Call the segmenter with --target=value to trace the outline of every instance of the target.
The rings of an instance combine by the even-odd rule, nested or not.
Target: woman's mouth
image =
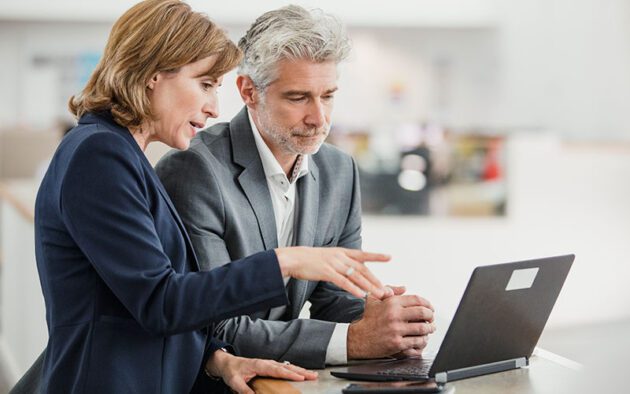
[[[205,125],[197,122],[189,122],[193,132],[192,133],[193,137],[197,132],[202,129]]]

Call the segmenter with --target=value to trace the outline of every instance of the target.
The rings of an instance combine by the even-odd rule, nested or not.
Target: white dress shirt
[[[298,157],[290,180],[286,175],[275,157],[261,136],[250,114],[248,114],[255,141],[262,163],[272,201],[277,232],[278,246],[283,247],[295,245],[295,230],[297,226],[298,208],[298,191],[296,185],[297,180],[308,173],[308,156],[302,155]],[[347,364],[347,334],[349,323],[337,323],[334,330],[327,348],[326,359],[326,364]],[[277,319],[284,314],[286,307],[276,307],[271,310],[270,317]],[[285,287],[288,282],[288,277],[285,281]]]

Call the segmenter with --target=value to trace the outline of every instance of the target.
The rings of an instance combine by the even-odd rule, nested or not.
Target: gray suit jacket
[[[198,134],[187,151],[172,151],[157,164],[156,170],[186,226],[202,269],[211,269],[257,252],[277,248],[277,235],[272,203],[261,160],[256,147],[245,107],[230,123],[220,123]],[[223,321],[215,327],[215,336],[234,345],[237,353],[245,356],[285,360],[309,368],[324,368],[326,352],[336,322],[350,322],[359,318],[363,311],[363,301],[327,282],[312,282],[290,279],[287,288],[290,304],[281,320],[269,321],[269,311]],[[318,153],[309,157],[309,173],[298,180],[297,245],[308,246],[340,246],[350,248],[361,248],[360,196],[357,167],[350,156],[325,143]],[[297,319],[306,300],[311,302],[311,319]]]

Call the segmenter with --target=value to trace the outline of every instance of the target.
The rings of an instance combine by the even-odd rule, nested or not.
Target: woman
[[[377,297],[385,295],[380,283],[362,264],[366,260],[387,261],[386,256],[342,249],[284,248],[259,253],[210,272],[201,272],[182,223],[143,152],[148,144],[157,140],[177,149],[186,149],[197,128],[202,127],[209,117],[218,117],[216,91],[224,75],[240,61],[240,52],[213,23],[178,0],[146,0],[131,8],[114,25],[101,60],[84,90],[69,103],[80,124],[63,139],[41,184],[36,203],[36,257],[46,305],[49,339],[43,371],[42,388],[47,392],[123,393],[127,392],[176,393],[208,390],[212,377],[220,378],[238,392],[248,392],[246,381],[259,374],[295,380],[314,379],[317,375],[300,368],[271,361],[239,358],[217,349],[229,347],[208,337],[207,327],[215,321],[287,303],[283,279],[289,276],[302,279],[330,281],[359,297],[369,291]]]

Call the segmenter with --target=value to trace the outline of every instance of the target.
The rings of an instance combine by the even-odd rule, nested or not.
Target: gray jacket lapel
[[[314,242],[316,228],[318,215],[319,199],[319,186],[318,181],[319,171],[317,166],[311,156],[309,156],[309,173],[300,179],[297,186],[298,190],[298,222],[296,238],[296,245],[305,246],[313,246]]]
[[[300,179],[297,184],[298,192],[298,225],[296,229],[296,245],[301,246],[313,246],[317,224],[319,201],[319,186],[318,181],[319,171],[317,166],[311,156],[309,156],[309,173]],[[305,301],[308,288],[308,281],[292,279],[288,289],[288,294],[291,301],[291,318],[297,318]]]
[[[259,153],[256,147],[252,129],[248,117],[246,106],[230,121],[230,135],[233,158],[234,162],[245,168],[237,178],[256,216],[259,228],[266,250],[277,248],[277,234],[271,198]]]

